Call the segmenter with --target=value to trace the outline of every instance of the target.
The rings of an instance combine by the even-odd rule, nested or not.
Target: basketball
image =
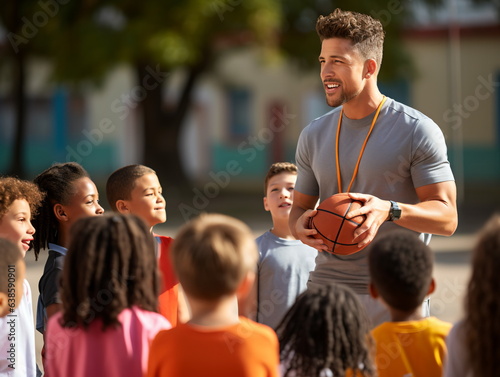
[[[351,199],[347,193],[338,193],[326,199],[320,203],[317,209],[317,214],[311,218],[311,228],[317,230],[318,234],[313,237],[321,239],[327,245],[329,253],[341,255],[348,255],[356,253],[363,249],[358,247],[357,243],[353,242],[355,229],[363,223],[366,217],[365,215],[357,216],[350,219],[345,218],[346,214],[352,211],[360,208],[364,203]]]

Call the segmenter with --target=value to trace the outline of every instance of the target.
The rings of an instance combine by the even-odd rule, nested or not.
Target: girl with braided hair
[[[53,377],[82,377],[86,376],[101,377],[142,377],[146,372],[150,343],[159,331],[171,327],[167,319],[156,312],[158,305],[159,277],[152,237],[146,224],[137,216],[117,214],[83,218],[76,222],[71,231],[71,239],[62,274],[61,294],[63,309],[49,320],[46,336],[46,351],[45,366],[47,375]]]
[[[500,314],[500,280],[498,276],[500,269],[500,214],[494,214],[482,228],[472,256],[472,272],[469,282],[465,302],[465,318],[454,325],[447,338],[448,355],[444,367],[444,377],[489,377],[498,376],[500,353],[500,324],[499,320]]]
[[[346,286],[339,284],[333,284],[311,288],[301,294],[285,316],[276,330],[279,338],[282,373],[283,377],[315,377],[374,376],[375,368],[371,357],[372,341],[369,334],[370,328],[364,308],[352,290]]]
[[[104,211],[99,202],[99,195],[96,186],[82,166],[74,162],[68,162],[54,165],[44,171],[35,178],[34,182],[46,196],[37,215],[32,221],[36,231],[33,244],[36,259],[42,249],[48,249],[48,257],[44,268],[44,272],[39,282],[39,290],[40,294],[37,307],[37,319],[36,327],[43,335],[48,318],[61,309],[61,302],[58,294],[59,280],[69,241],[69,230],[73,223],[81,217],[102,215]]]

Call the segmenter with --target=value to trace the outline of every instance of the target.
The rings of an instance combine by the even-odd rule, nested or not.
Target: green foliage
[[[99,80],[116,65],[122,63],[159,65],[166,70],[206,63],[211,64],[208,55],[215,56],[223,49],[253,43],[269,50],[280,50],[286,58],[304,68],[315,68],[320,45],[315,30],[316,19],[322,14],[327,14],[337,7],[365,13],[381,19],[386,31],[384,66],[381,73],[382,78],[398,78],[411,75],[412,69],[410,60],[402,47],[401,30],[411,17],[410,1],[398,0],[241,0],[77,0],[66,1],[50,0],[58,5],[57,14],[49,18],[48,22],[25,46],[30,52],[48,56],[53,63],[55,79],[66,81]],[[20,15],[29,19],[40,10],[40,2],[35,0],[18,0]],[[0,6],[0,17],[4,25],[13,25],[12,7],[13,1],[4,1]],[[431,7],[440,4],[443,0],[421,0]],[[473,0],[479,3],[486,0]]]
[[[75,81],[102,78],[105,73],[118,63],[161,65],[166,70],[198,64],[206,59],[207,50],[214,48],[218,39],[230,35],[234,36],[243,33],[249,34],[248,41],[264,45],[274,38],[279,28],[280,15],[278,5],[275,1],[251,0],[167,0],[120,1],[116,0],[91,1],[87,0],[73,0],[60,8],[59,14],[51,19],[49,25],[43,30],[44,36],[42,43],[45,50],[50,52],[54,66],[54,71],[56,79]]]
[[[341,0],[312,0],[306,2],[302,0],[283,0],[283,17],[286,21],[283,26],[281,46],[287,54],[303,68],[317,68],[317,57],[320,50],[320,43],[315,30],[316,21],[319,16],[328,14],[337,8],[368,14],[381,21],[386,32],[386,38],[384,46],[384,58],[380,78],[385,79],[411,78],[414,71],[409,55],[405,52],[401,38],[401,33],[404,26],[411,18],[411,11],[410,2],[402,0],[359,0],[355,1]],[[433,6],[439,3],[443,0],[422,0],[427,4]]]
[[[492,6],[495,8],[497,15],[497,19],[500,20],[500,2],[497,0],[472,0],[472,4],[473,3],[477,5],[487,5]]]

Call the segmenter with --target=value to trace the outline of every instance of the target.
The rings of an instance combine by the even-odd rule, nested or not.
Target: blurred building
[[[405,46],[416,64],[417,76],[411,80],[379,84],[384,93],[425,113],[440,125],[448,141],[450,159],[460,186],[500,184],[500,24],[491,7],[468,7],[468,1],[462,0],[457,8],[431,10],[416,8],[416,20],[404,33]],[[311,120],[330,110],[326,105],[318,71],[305,73],[286,61],[264,65],[255,51],[248,49],[227,54],[209,75],[204,76],[195,91],[192,109],[184,127],[181,139],[184,165],[189,176],[197,182],[206,182],[228,169],[228,162],[239,169],[230,183],[240,187],[260,188],[263,176],[271,162],[283,160],[293,161],[296,143],[300,132]],[[125,164],[141,162],[143,142],[136,100],[148,93],[139,91],[132,72],[128,67],[118,68],[109,74],[102,88],[74,91],[64,87],[47,84],[49,68],[44,62],[32,61],[29,70],[28,126],[26,163],[30,174],[35,175],[55,161],[77,161],[83,164],[96,180],[104,179],[115,169]],[[0,71],[0,173],[7,170],[12,146],[14,110],[9,95],[9,78]],[[177,92],[175,82],[181,79],[184,72],[176,72],[166,97],[165,107],[176,98]],[[388,10],[379,17],[388,22],[398,14]]]

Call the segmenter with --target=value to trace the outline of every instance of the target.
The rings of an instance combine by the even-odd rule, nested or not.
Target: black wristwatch
[[[397,202],[390,200],[391,206],[389,212],[389,221],[395,221],[399,219],[400,219],[402,211],[401,210],[397,203]]]

